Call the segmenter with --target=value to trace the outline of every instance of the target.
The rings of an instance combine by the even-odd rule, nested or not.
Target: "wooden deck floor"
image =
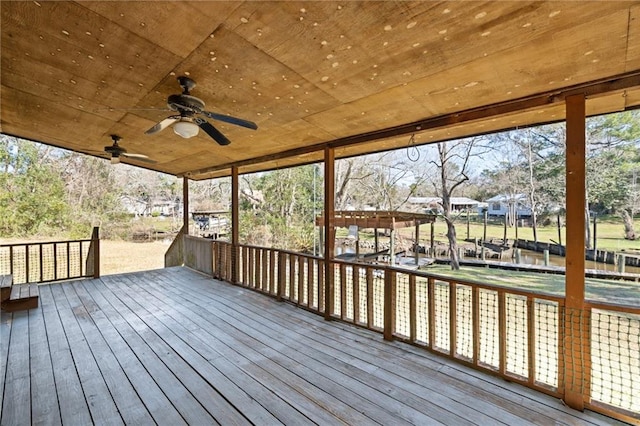
[[[167,269],[40,286],[40,307],[26,312],[2,313],[1,329],[2,387],[1,425],[52,424],[80,425],[93,424],[169,425],[250,424],[377,424],[390,425],[412,424],[483,425],[616,424],[610,419],[591,412],[582,413],[565,408],[559,401],[523,387],[469,369],[400,342],[383,342],[381,335],[337,322],[328,322],[316,315],[247,290],[211,280],[185,268]]]

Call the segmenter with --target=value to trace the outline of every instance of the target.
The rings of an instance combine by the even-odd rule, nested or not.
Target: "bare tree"
[[[439,174],[439,179],[434,182],[434,189],[442,201],[443,217],[447,225],[447,237],[449,245],[449,253],[451,261],[451,270],[460,270],[456,231],[451,206],[451,199],[456,190],[464,183],[469,180],[469,174],[470,158],[477,157],[487,152],[488,147],[480,145],[482,138],[470,138],[467,139],[437,143],[437,159],[430,162],[437,167]]]

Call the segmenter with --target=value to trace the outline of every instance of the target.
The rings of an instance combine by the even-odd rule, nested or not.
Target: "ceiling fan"
[[[156,163],[156,161],[149,159],[149,157],[143,154],[128,153],[125,148],[124,148],[117,143],[122,139],[119,135],[111,134],[111,138],[114,144],[104,147],[104,152],[110,155],[111,164],[116,164],[120,163],[120,157],[125,157],[149,163]]]
[[[167,104],[170,109],[179,113],[179,115],[172,115],[161,121],[146,131],[145,134],[154,134],[172,125],[175,133],[184,138],[190,138],[196,136],[201,128],[206,133],[220,145],[226,145],[230,144],[230,140],[211,124],[203,118],[196,116],[201,115],[216,120],[256,130],[257,126],[254,122],[231,116],[211,112],[204,110],[206,104],[200,99],[189,94],[196,85],[195,81],[185,76],[181,76],[177,78],[183,90],[181,94],[170,95],[167,100]]]

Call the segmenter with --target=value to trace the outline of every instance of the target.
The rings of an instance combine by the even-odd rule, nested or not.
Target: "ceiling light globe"
[[[199,127],[195,123],[188,121],[180,121],[174,124],[173,129],[175,133],[183,138],[189,138],[193,137],[197,135],[199,131]]]

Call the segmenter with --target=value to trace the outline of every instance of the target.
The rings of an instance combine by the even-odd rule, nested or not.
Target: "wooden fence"
[[[0,244],[0,275],[9,274],[13,275],[13,284],[51,282],[79,278],[100,276],[100,249],[99,230],[96,226],[93,230],[92,239],[10,244]]]

